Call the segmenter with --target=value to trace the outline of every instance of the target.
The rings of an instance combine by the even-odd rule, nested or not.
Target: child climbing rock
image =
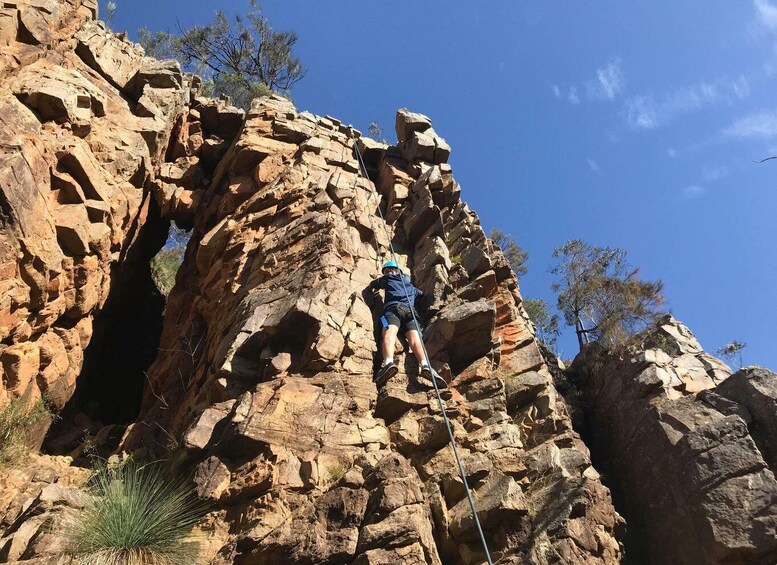
[[[444,380],[433,371],[426,357],[421,340],[420,329],[411,311],[417,298],[423,295],[422,291],[412,285],[410,276],[403,273],[396,262],[392,260],[385,263],[382,270],[383,275],[370,283],[369,288],[376,293],[382,288],[385,292],[383,313],[381,317],[382,328],[382,348],[383,362],[374,379],[378,387],[382,387],[387,381],[397,373],[398,369],[393,360],[395,343],[399,330],[404,331],[410,348],[419,364],[421,376],[429,380],[435,377],[438,387],[443,388],[447,386]]]

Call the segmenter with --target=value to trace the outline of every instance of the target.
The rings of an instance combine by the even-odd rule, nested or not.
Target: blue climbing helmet
[[[390,260],[383,265],[382,272],[385,273],[387,269],[391,269],[392,268],[397,269],[401,271],[400,267],[399,266],[396,261]]]

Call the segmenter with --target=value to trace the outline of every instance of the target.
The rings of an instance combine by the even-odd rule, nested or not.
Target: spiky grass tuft
[[[91,482],[89,502],[72,519],[65,532],[69,542],[68,552],[84,565],[191,565],[197,562],[198,544],[186,539],[192,528],[205,513],[205,508],[182,482],[169,479],[158,464],[142,465],[131,460],[113,468],[101,465]]]

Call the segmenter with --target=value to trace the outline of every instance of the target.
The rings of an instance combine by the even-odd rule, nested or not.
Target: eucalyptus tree
[[[551,287],[557,295],[558,306],[567,324],[574,327],[580,348],[593,339],[609,346],[623,342],[626,338],[655,320],[662,313],[660,308],[665,302],[662,292],[664,284],[660,281],[644,281],[639,278],[639,269],[631,267],[626,259],[626,251],[620,248],[602,247],[587,244],[580,240],[571,240],[554,250],[553,256],[558,262],[550,271],[558,277]]]

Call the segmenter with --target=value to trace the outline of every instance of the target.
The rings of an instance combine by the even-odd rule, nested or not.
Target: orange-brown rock
[[[558,395],[522,308],[516,280],[500,251],[485,236],[476,217],[459,198],[460,190],[438,149],[445,143],[427,127],[423,132],[437,145],[431,154],[406,149],[407,162],[396,149],[372,147],[377,187],[360,175],[352,137],[360,136],[335,119],[298,112],[287,100],[275,96],[254,101],[238,138],[219,163],[193,217],[194,228],[178,284],[169,296],[160,354],[151,368],[142,413],[123,441],[126,449],[155,451],[172,436],[182,438],[184,460],[195,467],[198,493],[244,519],[233,527],[219,554],[240,563],[392,563],[480,563],[483,556],[436,398],[418,378],[414,360],[399,352],[401,372],[379,392],[371,380],[376,365],[379,306],[366,289],[388,255],[388,240],[374,208],[380,205],[391,209],[388,232],[401,261],[427,295],[426,338],[433,365],[451,384],[448,414],[492,553],[507,563],[549,563],[561,556],[569,562],[617,563],[621,553],[618,538],[622,526]],[[178,188],[159,183],[157,193],[179,201]]]
[[[242,112],[219,101],[193,100],[198,79],[182,75],[177,61],[161,62],[145,57],[141,48],[94,20],[96,5],[92,0],[46,0],[38,2],[17,1],[4,8],[0,23],[0,196],[3,205],[0,217],[0,291],[0,363],[3,367],[0,406],[17,396],[36,398],[45,393],[58,409],[70,398],[92,331],[92,318],[106,302],[114,275],[130,255],[152,210],[153,196],[166,217],[178,219],[182,225],[191,224],[206,174],[211,174],[214,164],[199,165],[204,140],[229,143],[241,125]],[[165,190],[165,181],[181,184],[173,192]],[[176,156],[175,143],[185,145],[184,155]],[[199,115],[208,117],[204,128],[200,123]]]
[[[97,20],[95,0],[15,0],[0,6],[0,407],[16,397],[46,397],[57,411],[72,401],[75,385],[101,387],[84,350],[110,333],[96,316],[121,300],[122,273],[148,268],[149,248],[161,246],[167,220],[193,230],[183,265],[165,307],[163,335],[145,384],[141,414],[127,430],[78,415],[53,443],[79,457],[84,431],[102,448],[111,440],[140,457],[166,453],[213,509],[199,526],[203,563],[308,564],[483,563],[485,559],[439,402],[403,343],[395,353],[401,372],[378,391],[371,378],[378,364],[380,302],[367,290],[394,245],[398,260],[425,294],[421,315],[431,362],[451,390],[444,407],[492,557],[500,563],[619,563],[625,528],[554,383],[566,379],[547,350],[536,340],[511,267],[465,203],[448,161],[451,149],[426,116],[403,109],[396,114],[397,146],[372,142],[334,118],[301,112],[279,95],[255,100],[248,112],[198,95],[200,80],[182,73],[176,61],[157,61]],[[668,318],[626,359],[591,350],[578,362],[595,447],[648,557],[659,563],[772,563],[775,559],[775,404],[774,375],[757,367],[736,373],[702,351],[688,329]],[[35,456],[25,469],[0,472],[0,561],[56,562],[63,547],[57,533],[65,509],[79,507],[78,472],[65,457]],[[102,411],[124,411],[126,402],[121,394],[101,398]],[[360,148],[368,180],[353,148]]]

